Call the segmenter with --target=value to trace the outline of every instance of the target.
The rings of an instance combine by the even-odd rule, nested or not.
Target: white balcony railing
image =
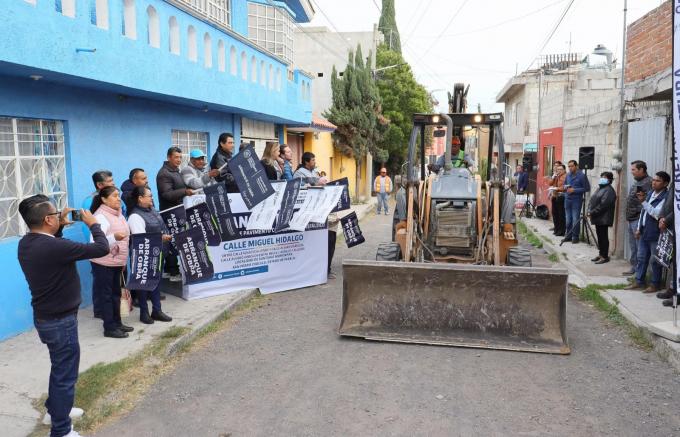
[[[184,7],[196,15],[207,19],[215,23],[226,27],[231,28],[231,0],[171,0],[171,2]]]

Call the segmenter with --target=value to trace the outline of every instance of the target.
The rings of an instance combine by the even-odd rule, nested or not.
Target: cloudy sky
[[[591,52],[597,44],[603,44],[615,53],[615,58],[621,59],[624,0],[486,0],[396,0],[396,15],[404,56],[413,69],[418,80],[442,103],[446,102],[446,90],[451,90],[455,82],[469,83],[468,108],[473,111],[480,103],[483,112],[501,110],[503,105],[494,104],[497,93],[516,72],[526,70],[539,55],[574,52],[585,55]],[[382,0],[311,0],[317,12],[311,25],[322,25],[338,31],[368,31],[378,22]],[[628,24],[661,4],[663,0],[628,0]],[[344,59],[349,48],[340,41],[331,49]],[[541,49],[566,9],[566,14],[545,47]]]

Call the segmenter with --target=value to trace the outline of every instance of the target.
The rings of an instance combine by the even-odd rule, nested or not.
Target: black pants
[[[564,202],[565,198],[564,196],[560,196],[556,197],[553,197],[551,201],[553,222],[554,224],[554,233],[558,235],[564,235],[566,231],[566,227],[565,206]]]
[[[608,226],[604,225],[596,225],[596,235],[598,244],[599,254],[602,258],[609,258],[609,247],[608,230]]]
[[[166,255],[164,252],[165,262],[163,268],[163,272],[167,273],[171,275],[179,275],[179,264],[177,256],[175,252],[171,251]]]
[[[111,331],[116,329],[121,326],[120,306],[121,290],[121,277],[122,267],[111,267],[103,266],[92,262],[93,280],[93,287],[98,291],[100,298],[100,308],[103,321],[104,331]]]
[[[338,234],[334,231],[328,231],[328,273],[332,272],[331,271],[331,265],[335,250],[337,235]]]

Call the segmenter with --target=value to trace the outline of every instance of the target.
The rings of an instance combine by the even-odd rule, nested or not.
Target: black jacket
[[[18,258],[31,292],[31,304],[33,308],[35,319],[58,319],[77,313],[81,300],[81,287],[79,275],[76,266],[76,261],[97,258],[109,254],[109,245],[106,237],[98,223],[90,227],[94,243],[84,244],[61,238],[61,229],[55,237],[37,233],[29,232],[20,240],[18,247]]]
[[[668,188],[669,195],[662,208],[660,216],[662,218],[664,218],[666,225],[669,229],[673,230],[674,224],[674,206],[673,197],[675,192],[673,183]]]
[[[260,161],[263,166],[268,179],[271,181],[274,181],[278,180],[278,175],[275,167],[274,167],[264,160]]]
[[[588,210],[592,224],[602,226],[612,226],[614,221],[616,199],[617,197],[615,191],[609,183],[605,186],[600,186],[598,190],[591,196]]]
[[[182,204],[182,201],[186,194],[186,186],[180,173],[178,168],[173,167],[166,161],[158,172],[156,177],[156,181],[158,192],[160,211]]]
[[[224,182],[228,193],[235,193],[240,192],[232,174],[228,167],[225,167],[221,172],[219,176],[214,179],[218,182]],[[210,169],[218,169],[231,160],[233,156],[231,153],[225,151],[220,147],[218,147],[210,162]]]
[[[639,219],[642,209],[641,203],[637,197],[637,190],[639,186],[646,194],[652,190],[651,183],[652,178],[647,175],[645,177],[639,180],[632,178],[632,184],[628,193],[625,213],[627,221],[633,221]]]

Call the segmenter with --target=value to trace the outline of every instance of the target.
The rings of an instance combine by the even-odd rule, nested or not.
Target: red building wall
[[[563,137],[563,127],[556,127],[549,129],[544,129],[540,131],[538,150],[538,169],[536,177],[537,184],[536,205],[544,204],[550,208],[550,201],[548,197],[548,192],[549,182],[544,176],[552,176],[552,166],[555,161],[562,161]]]

